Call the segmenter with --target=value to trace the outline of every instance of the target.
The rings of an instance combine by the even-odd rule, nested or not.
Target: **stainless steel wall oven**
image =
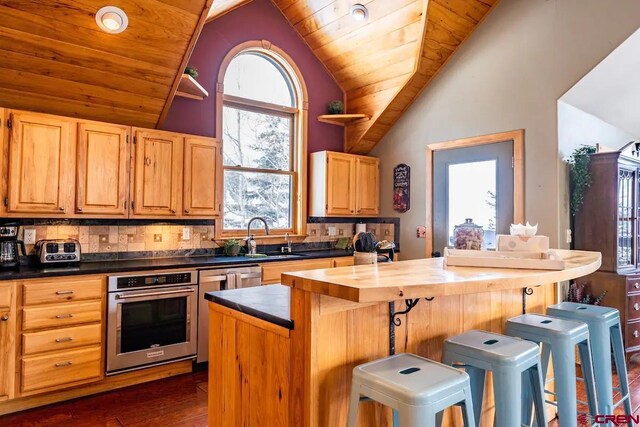
[[[195,358],[197,350],[198,279],[197,270],[177,271],[138,275],[110,276],[108,282],[107,358],[107,375],[180,360]]]

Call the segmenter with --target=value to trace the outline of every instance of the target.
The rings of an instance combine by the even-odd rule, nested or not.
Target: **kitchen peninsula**
[[[601,263],[600,252],[558,251],[567,264],[563,271],[524,270],[460,267],[443,267],[443,259],[424,259],[382,264],[288,273],[282,275],[283,286],[276,285],[207,294],[210,313],[210,356],[209,385],[209,426],[244,425],[261,425],[267,420],[272,426],[346,426],[347,407],[353,366],[387,356],[391,352],[409,352],[440,361],[444,338],[473,329],[502,332],[506,320],[524,312],[542,312],[557,299],[556,283],[584,276],[598,269]],[[359,426],[391,426],[391,411],[376,403],[362,404],[359,416]],[[493,404],[492,396],[486,396],[483,417],[490,420]],[[455,425],[450,412],[444,425]],[[407,304],[413,307],[408,314],[399,313],[407,309]],[[394,310],[397,316],[390,316],[390,310]]]

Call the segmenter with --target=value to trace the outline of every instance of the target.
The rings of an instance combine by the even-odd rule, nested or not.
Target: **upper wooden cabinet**
[[[169,132],[134,129],[135,147],[133,157],[133,169],[132,208],[134,215],[156,217],[175,217],[180,215],[180,192],[182,188],[182,176],[183,136]]]
[[[4,282],[0,284],[0,402],[13,397],[15,373],[16,345],[16,284],[13,282]]]
[[[75,137],[75,120],[34,113],[11,111],[10,116],[8,183],[7,198],[4,202],[9,213],[60,215],[72,211],[73,187],[73,179],[75,171],[74,153]]]
[[[130,127],[90,122],[80,122],[78,126],[77,161],[76,202],[76,213],[81,214],[126,217],[128,212],[127,203],[129,168],[129,150],[128,146]]]
[[[374,216],[379,214],[379,162],[377,158],[324,151],[311,154],[310,169],[310,215],[319,217],[334,216]]]
[[[379,215],[379,195],[380,191],[379,178],[379,159],[377,158],[359,156],[356,159],[355,176],[356,174],[356,215]]]
[[[215,139],[186,136],[184,142],[184,177],[183,200],[183,216],[214,216],[220,214],[221,202],[218,197],[221,182],[221,168],[216,167],[221,161],[221,144]]]

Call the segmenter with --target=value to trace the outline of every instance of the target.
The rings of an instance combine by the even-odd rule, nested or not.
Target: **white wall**
[[[525,128],[525,212],[527,220],[540,224],[539,232],[551,237],[553,246],[557,245],[559,230],[559,198],[557,120],[557,100],[585,74],[640,26],[640,0],[618,0],[609,3],[599,0],[503,0],[456,54],[441,73],[420,96],[371,153],[381,158],[381,209],[384,216],[399,216],[401,220],[402,259],[423,257],[425,253],[425,240],[416,238],[415,227],[425,223],[425,150],[428,143]],[[398,215],[392,209],[392,170],[397,163],[406,163],[412,167],[411,211]]]
[[[570,156],[573,151],[582,145],[593,145],[600,144],[612,149],[619,149],[630,141],[640,139],[592,115],[562,101],[558,101],[558,145],[559,157],[558,162],[559,177],[559,230],[567,230],[570,226],[569,195],[569,167],[563,160]],[[558,243],[558,247],[565,248],[569,247],[562,234]]]

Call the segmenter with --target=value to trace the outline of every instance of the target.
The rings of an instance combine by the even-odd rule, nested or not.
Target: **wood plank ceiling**
[[[421,91],[431,80],[461,44],[474,30],[499,0],[272,0],[332,74],[345,93],[348,113],[366,113],[372,120],[357,122],[346,126],[345,150],[354,153],[367,153],[379,142]],[[209,20],[229,11],[244,4],[248,0],[215,0]],[[350,9],[356,2],[365,5],[370,13],[367,22],[357,22],[350,15]],[[216,2],[221,2],[216,10]]]
[[[0,106],[23,109],[145,127],[154,127],[163,120],[171,103],[180,77],[212,4],[211,0],[35,0],[0,0]],[[128,16],[129,26],[122,34],[108,34],[103,32],[96,26],[95,13],[107,3],[122,8]]]

